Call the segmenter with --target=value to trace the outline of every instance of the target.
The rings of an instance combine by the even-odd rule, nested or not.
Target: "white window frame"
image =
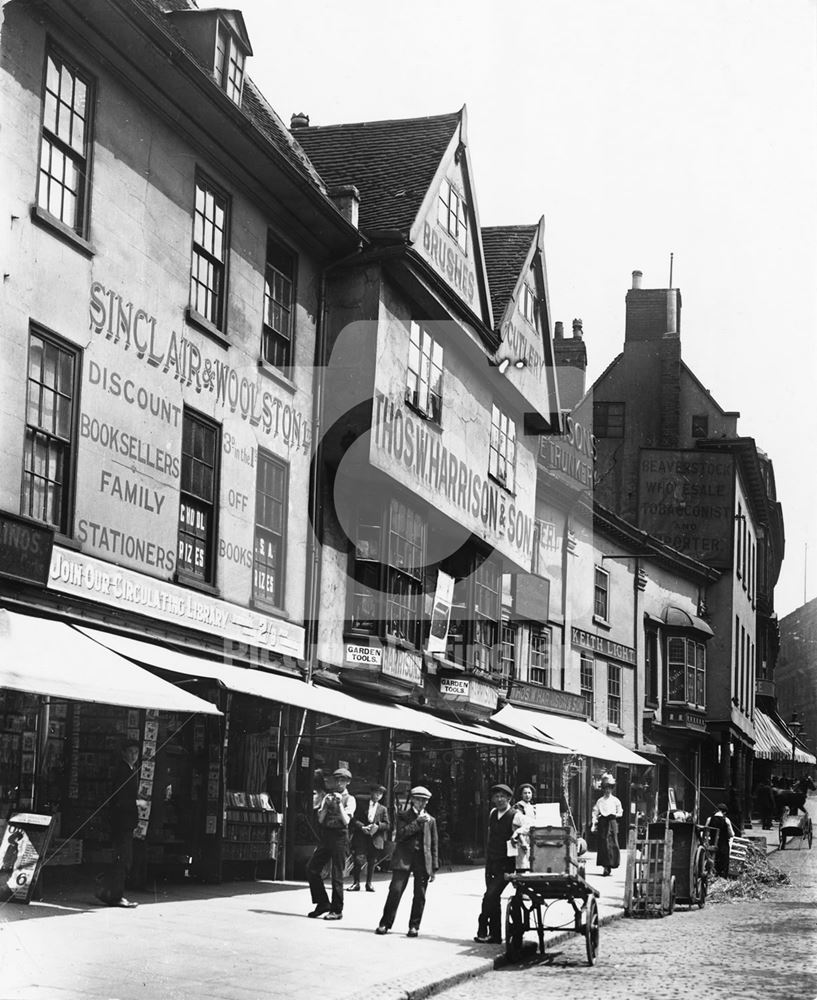
[[[492,407],[492,414],[488,472],[491,477],[513,494],[515,488],[516,442],[516,423],[493,402]]]
[[[244,79],[245,53],[242,47],[238,42],[235,33],[227,23],[220,20],[218,24],[216,39],[216,47],[214,63],[215,77],[219,86],[236,105],[240,106]]]
[[[622,729],[622,695],[621,691],[622,677],[622,667],[618,664],[607,662],[607,716],[608,724]]]
[[[464,197],[448,178],[443,178],[439,189],[438,210],[438,221],[441,226],[455,241],[464,254],[468,254],[468,238],[467,203]]]
[[[422,325],[412,319],[409,334],[409,352],[407,361],[405,397],[407,403],[430,421],[440,424],[441,418],[443,391],[444,352],[441,343]]]
[[[593,615],[594,620],[606,623],[610,622],[610,576],[609,572],[597,564],[594,568],[594,592]],[[599,610],[599,594],[604,593],[604,607],[603,611]],[[600,582],[603,578],[604,582],[603,588]]]
[[[531,325],[535,327],[538,301],[534,291],[528,282],[524,282],[522,287],[520,307],[523,318]]]
[[[552,687],[552,633],[549,627],[532,625],[530,629],[528,647],[528,682],[548,688]],[[537,644],[541,639],[541,647]]]

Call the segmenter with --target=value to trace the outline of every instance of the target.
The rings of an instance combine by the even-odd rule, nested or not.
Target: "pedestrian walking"
[[[718,840],[714,862],[715,873],[724,877],[729,875],[730,846],[731,840],[735,835],[734,827],[728,816],[728,803],[722,802],[717,804],[716,812],[708,818],[705,825],[710,828],[718,830]]]
[[[360,891],[360,875],[364,867],[366,876],[365,889],[369,892],[374,892],[373,879],[374,870],[379,857],[385,846],[389,825],[388,812],[382,802],[386,789],[383,785],[374,783],[370,786],[369,799],[359,803],[351,824],[352,832],[352,841],[351,845],[353,858],[352,882],[347,891]]]
[[[620,851],[618,843],[618,821],[623,815],[622,802],[612,793],[616,781],[611,774],[604,774],[601,780],[603,794],[596,802],[592,810],[591,831],[598,831],[597,863],[602,869],[603,876],[609,876],[613,868],[620,867]]]
[[[397,813],[396,824],[395,847],[391,865],[392,873],[388,894],[380,921],[375,933],[383,936],[392,928],[398,907],[411,874],[414,878],[413,895],[407,937],[417,938],[425,906],[427,885],[435,879],[435,874],[439,866],[438,853],[438,838],[436,820],[425,810],[432,793],[423,786],[416,786],[410,790],[410,803],[407,809]]]
[[[515,830],[511,839],[517,844],[516,872],[526,872],[530,870],[530,831],[535,819],[535,807],[533,803],[534,789],[530,783],[523,783],[518,790],[519,798],[514,807],[522,822]]]
[[[138,904],[124,897],[125,883],[133,862],[133,844],[134,832],[139,820],[137,803],[139,742],[129,741],[123,745],[120,757],[114,769],[112,789],[108,802],[108,812],[111,830],[112,848],[112,860],[107,871],[99,878],[100,886],[94,895],[106,905],[134,909]]]
[[[483,896],[475,941],[479,943],[502,943],[501,914],[501,895],[508,884],[505,880],[505,875],[514,872],[517,858],[517,849],[512,837],[522,824],[520,813],[510,807],[514,792],[506,784],[496,784],[491,789],[492,808],[489,814],[487,827],[485,881],[486,888]]]
[[[356,809],[356,799],[346,790],[351,778],[351,771],[342,767],[335,770],[332,775],[334,788],[323,795],[316,793],[317,819],[319,834],[319,842],[307,866],[307,876],[314,909],[307,914],[311,918],[323,917],[327,920],[342,920],[344,897],[344,872],[348,842],[348,828]],[[323,869],[329,861],[332,895],[331,904],[323,880]]]

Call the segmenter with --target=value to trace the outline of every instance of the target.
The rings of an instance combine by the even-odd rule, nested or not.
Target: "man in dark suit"
[[[307,916],[313,918],[322,917],[327,920],[342,920],[344,884],[343,878],[350,822],[356,810],[356,799],[348,793],[347,786],[351,780],[351,773],[346,767],[340,767],[332,773],[334,790],[322,795],[315,793],[314,802],[319,831],[319,843],[307,865],[307,877],[314,908]],[[332,890],[331,904],[323,880],[323,870],[329,861]]]
[[[417,938],[424,909],[427,884],[434,880],[438,866],[438,839],[436,821],[425,810],[432,793],[422,785],[411,788],[409,808],[397,813],[395,850],[392,859],[392,875],[386,902],[376,933],[380,935],[386,934],[392,927],[399,904],[411,873],[414,877],[414,890],[407,937]]]
[[[134,830],[138,823],[137,791],[139,770],[136,766],[139,755],[139,743],[130,740],[122,749],[121,756],[114,769],[111,795],[109,799],[109,814],[112,844],[112,862],[96,895],[99,900],[109,906],[132,908],[138,906],[124,897],[125,882],[133,860],[133,844]]]
[[[381,801],[386,790],[384,786],[375,783],[370,786],[370,796],[368,801],[361,801],[352,820],[352,851],[353,859],[352,882],[347,891],[360,891],[360,870],[365,867],[366,873],[366,891],[375,892],[372,882],[375,866],[379,856],[385,847],[387,833],[389,826],[388,813]]]
[[[489,815],[487,832],[485,882],[486,887],[478,920],[478,930],[474,940],[479,943],[499,944],[502,940],[501,915],[501,896],[507,885],[505,875],[514,872],[516,850],[515,845],[509,846],[512,837],[521,824],[521,815],[510,806],[513,795],[512,789],[504,784],[496,784],[491,789],[493,807]]]

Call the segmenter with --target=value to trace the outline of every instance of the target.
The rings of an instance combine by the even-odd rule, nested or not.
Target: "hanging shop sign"
[[[573,693],[512,680],[509,691],[508,699],[511,703],[555,711],[584,719],[586,716],[585,703],[582,696]]]
[[[43,585],[47,582],[52,552],[54,532],[43,525],[33,523],[17,515],[4,511],[0,511],[0,575],[7,576],[26,582]]]
[[[382,664],[382,647],[373,645],[347,643],[345,647],[345,664],[353,666],[373,666],[380,667]]]
[[[438,570],[437,583],[428,639],[426,645],[426,652],[444,654],[446,650],[454,585],[454,577]]]
[[[635,649],[613,641],[607,638],[573,626],[571,633],[571,642],[574,647],[591,651],[605,657],[621,661],[630,665],[635,665],[636,661]]]
[[[49,589],[105,604],[120,610],[161,618],[162,622],[184,626],[272,652],[302,659],[304,654],[304,631],[303,627],[194,591],[151,578],[97,559],[56,547],[53,551],[48,582]]]
[[[473,678],[440,678],[440,693],[444,699],[481,707],[494,711],[498,703],[498,692],[496,688]]]

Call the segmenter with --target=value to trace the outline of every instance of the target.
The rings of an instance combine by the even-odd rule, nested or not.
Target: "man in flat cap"
[[[352,882],[347,891],[360,891],[360,872],[365,867],[366,879],[365,887],[368,892],[375,892],[372,882],[375,865],[380,854],[384,850],[389,824],[388,812],[381,802],[386,791],[385,786],[373,782],[370,786],[369,800],[359,803],[351,823],[353,864]]]
[[[312,918],[323,917],[327,920],[341,920],[343,911],[343,881],[349,826],[356,809],[355,797],[348,793],[347,788],[352,773],[345,767],[338,767],[332,775],[334,788],[318,799],[316,813],[319,830],[319,842],[307,866],[307,876],[314,909],[307,915]],[[329,864],[332,889],[331,905],[324,885],[322,872],[328,860]]]
[[[407,937],[417,938],[425,904],[427,884],[434,880],[438,866],[438,840],[436,820],[425,811],[432,792],[422,786],[416,786],[410,790],[410,803],[408,808],[397,813],[395,850],[392,859],[392,875],[386,902],[376,933],[380,935],[386,934],[392,927],[399,904],[411,873],[414,877],[414,890]]]
[[[501,943],[502,937],[500,897],[507,885],[504,878],[505,874],[514,872],[516,862],[517,850],[512,838],[522,822],[520,814],[510,807],[514,792],[506,784],[496,784],[491,789],[492,808],[489,815],[487,831],[485,881],[486,887],[478,920],[478,930],[474,940],[479,943]]]

